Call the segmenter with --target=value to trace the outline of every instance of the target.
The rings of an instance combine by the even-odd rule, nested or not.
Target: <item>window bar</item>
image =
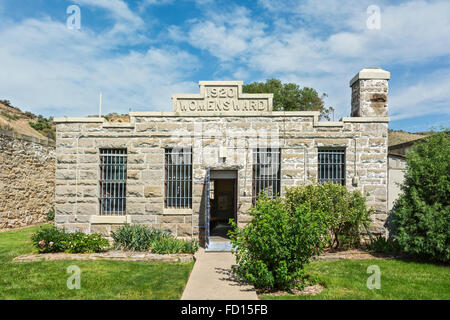
[[[174,183],[173,179],[174,175],[173,170],[174,170],[173,163],[174,157],[172,149],[169,156],[170,158],[170,179],[171,189],[170,200],[170,205],[173,206],[174,206],[173,200],[173,196],[175,191],[174,187]]]
[[[112,203],[112,199],[111,199],[113,195],[112,192],[112,170],[113,158],[111,154],[109,156],[109,184],[108,182],[109,190],[109,215],[112,215],[112,209],[113,211]]]
[[[167,166],[165,166],[164,171],[165,175],[164,192],[164,197],[165,207],[168,207],[167,199],[168,195],[168,170]],[[165,159],[165,163],[167,163],[167,153],[166,151],[164,157]]]
[[[100,211],[100,215],[103,215],[103,189],[102,182],[104,178],[103,171],[103,158],[101,155],[100,160],[100,188],[99,193],[100,199],[99,203]]]
[[[340,184],[345,185],[345,149],[323,149],[319,150],[318,159],[318,178],[319,182],[324,182],[329,181]]]
[[[187,208],[192,206],[192,190],[191,186],[192,178],[192,151],[184,149],[180,150],[170,149],[166,149],[166,184],[165,207],[183,208]]]
[[[100,153],[101,157],[100,162],[100,215],[119,215],[124,214],[126,207],[126,150],[118,149],[102,149]]]
[[[109,161],[108,170],[109,174],[108,179],[109,194],[108,195],[108,212],[110,216],[112,213],[112,203],[111,199],[112,195],[112,181],[111,177],[112,173],[112,167],[113,159],[111,155],[111,153],[108,157]]]
[[[255,148],[253,151],[253,184],[252,188],[253,202],[255,205],[258,194],[262,191],[270,198],[274,198],[279,196],[281,192],[281,173],[280,169],[281,163],[281,154],[279,148],[268,148]]]
[[[117,189],[117,184],[118,183],[114,182],[113,187],[113,197],[114,195],[113,202],[113,210],[115,213],[116,216],[117,214],[116,200],[117,198],[117,193],[116,187]],[[117,160],[116,153],[117,155],[117,150],[115,150],[113,151],[114,157],[113,172],[113,178],[115,182],[117,180],[116,173],[116,166]]]
[[[186,178],[185,180],[186,174],[186,167],[185,162],[183,157],[183,175],[182,186],[183,186],[182,190],[183,208],[186,208],[186,192],[185,188]]]
[[[107,190],[106,199],[106,214],[108,214],[109,215],[111,211],[110,204],[110,199],[111,195],[110,188],[110,177],[111,171],[110,173],[111,163],[112,159],[111,158],[108,154],[106,157],[107,163],[106,169],[107,171],[106,186]]]

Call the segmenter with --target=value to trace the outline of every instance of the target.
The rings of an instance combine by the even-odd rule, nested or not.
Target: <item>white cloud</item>
[[[142,0],[139,5],[139,11],[141,12],[151,6],[157,6],[166,5],[174,3],[174,0]]]
[[[381,9],[381,30],[368,30],[366,26],[367,8],[374,1],[294,0],[277,1],[259,0],[262,10],[253,12],[242,6],[227,3],[226,10],[216,2],[207,0],[207,6],[201,4],[202,0],[196,0],[198,15],[182,25],[170,26],[151,40],[147,39],[149,25],[122,0],[79,0],[82,11],[86,8],[105,11],[112,19],[114,25],[98,34],[83,25],[81,31],[68,30],[64,24],[47,18],[25,20],[19,23],[5,20],[6,16],[0,15],[0,31],[2,71],[0,75],[0,98],[10,99],[19,106],[53,114],[85,115],[95,113],[99,90],[103,89],[105,112],[113,111],[126,112],[130,106],[155,106],[159,109],[170,110],[170,94],[178,92],[197,92],[196,81],[187,81],[191,75],[208,57],[201,53],[198,58],[178,47],[161,46],[169,38],[184,45],[188,44],[217,58],[218,63],[207,67],[211,79],[235,78],[251,81],[274,77],[312,87],[328,93],[327,104],[337,108],[336,119],[350,113],[350,89],[347,82],[362,68],[377,66],[396,69],[417,67],[428,70],[427,63],[432,64],[431,70],[439,68],[432,62],[436,59],[448,59],[450,55],[450,18],[450,2],[441,0],[431,1],[413,0],[401,3],[384,0],[376,1]],[[403,119],[429,113],[448,113],[450,71],[434,71],[430,76],[411,76],[401,80],[396,72],[392,72],[390,108],[393,119]],[[143,0],[136,7],[169,4],[173,0]],[[132,43],[149,50],[124,52],[123,48]]]
[[[114,25],[104,36],[109,38],[109,41],[120,41],[123,43],[129,43],[134,44],[146,38],[142,35],[134,34],[136,31],[144,28],[145,24],[141,17],[137,14],[131,11],[126,2],[122,0],[76,0],[76,3],[80,5],[82,18],[83,16],[83,8],[86,6],[92,8],[98,8],[106,11],[110,17],[114,20]],[[129,39],[128,36],[132,33],[136,38]],[[82,28],[84,27],[82,21]]]
[[[250,16],[250,11],[244,7],[236,6],[231,6],[229,11],[217,13],[216,10],[208,10],[207,15],[207,19],[196,19],[189,22],[190,28],[186,35],[184,34],[179,27],[171,27],[169,34],[173,40],[180,41],[187,41],[193,46],[209,52],[223,61],[231,60],[247,52],[251,44],[252,40],[264,35],[265,24],[254,20]]]
[[[247,72],[258,72],[267,77],[277,77],[283,79],[295,79],[302,85],[310,85],[328,93],[330,104],[335,106],[340,117],[350,114],[350,94],[348,83],[351,77],[364,67],[404,66],[416,63],[425,64],[436,58],[450,56],[450,20],[447,15],[450,10],[450,1],[429,1],[415,0],[397,4],[387,1],[378,1],[381,11],[381,30],[369,30],[366,25],[367,9],[374,2],[368,0],[334,1],[330,0],[286,1],[259,0],[259,4],[265,9],[265,17],[254,16],[248,9],[240,7],[232,7],[225,13],[218,15],[215,11],[207,10],[203,19],[191,21],[185,33],[179,28],[173,29],[173,39],[179,41],[187,41],[193,46],[207,51],[228,68],[230,74],[244,75],[237,71],[244,65],[248,67]],[[417,113],[397,107],[398,117],[409,117],[420,114],[420,109],[417,105]],[[439,96],[448,89],[445,84],[437,83],[434,92]],[[270,29],[262,18],[274,20]],[[417,85],[420,89],[420,84],[408,83],[402,86]]]
[[[143,20],[137,15],[130,10],[126,2],[122,0],[75,0],[77,4],[101,8],[106,10],[111,13],[113,17],[117,20],[122,20],[132,24],[136,26],[140,26],[143,25]]]
[[[59,116],[63,115],[82,116],[97,113],[98,93],[102,89],[104,100],[104,112],[127,112],[129,107],[148,107],[148,109],[171,110],[170,95],[175,92],[184,92],[194,90],[196,84],[185,80],[198,64],[197,58],[177,48],[163,47],[151,47],[145,52],[136,52],[110,53],[121,41],[114,38],[95,33],[86,28],[79,31],[69,30],[64,24],[47,18],[42,20],[31,19],[25,20],[18,24],[10,24],[0,30],[2,72],[0,74],[0,97],[11,100],[16,106],[38,113]]]
[[[413,117],[435,114],[445,114],[450,115],[450,69],[443,69],[429,74],[410,86],[405,87],[397,92],[391,92],[390,102],[389,100],[390,111],[392,119],[397,120]]]

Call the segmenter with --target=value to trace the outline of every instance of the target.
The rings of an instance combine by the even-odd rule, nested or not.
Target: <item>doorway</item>
[[[237,175],[236,171],[211,171],[210,184],[210,222],[209,226],[210,242],[228,242],[230,241],[228,233],[231,227],[228,220],[232,219],[237,220]]]

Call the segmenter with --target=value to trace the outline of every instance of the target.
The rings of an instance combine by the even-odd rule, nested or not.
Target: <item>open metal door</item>
[[[206,248],[208,248],[210,239],[210,216],[211,212],[210,197],[210,169],[207,169],[206,175],[205,178],[205,226],[205,234]]]

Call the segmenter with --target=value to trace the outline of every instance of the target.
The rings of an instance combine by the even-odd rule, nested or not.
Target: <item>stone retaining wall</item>
[[[31,262],[48,261],[71,260],[103,260],[126,261],[158,262],[183,263],[194,262],[194,254],[157,254],[146,252],[116,251],[110,251],[99,253],[78,254],[60,253],[29,254],[20,256],[13,259],[14,262]]]
[[[18,134],[12,131],[0,130],[0,229],[22,227],[28,225],[45,222],[47,219],[47,213],[52,208],[54,200],[55,149],[53,141],[39,139],[32,137]]]

